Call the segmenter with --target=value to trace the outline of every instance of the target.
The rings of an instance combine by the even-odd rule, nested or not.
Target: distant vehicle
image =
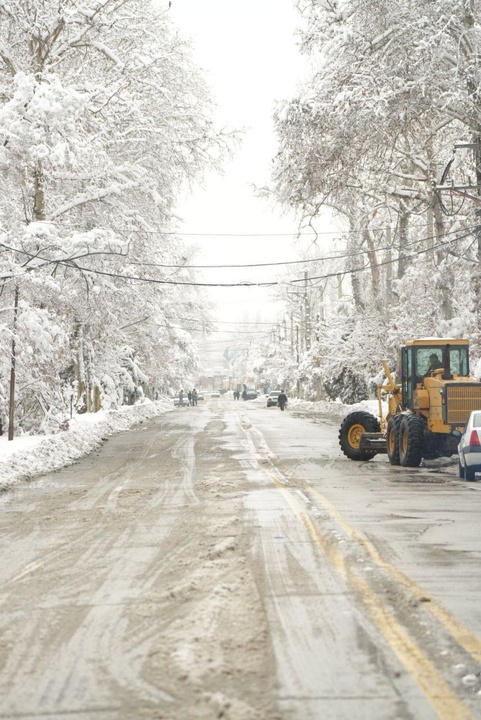
[[[211,394],[211,398],[220,398],[220,392],[218,391],[213,391]]]
[[[281,391],[273,391],[268,394],[267,399],[267,407],[271,407],[277,405],[279,395],[280,395]]]
[[[245,400],[253,399],[257,399],[257,398],[259,394],[255,389],[247,389],[247,390],[243,392],[241,396]]]
[[[198,400],[204,400],[204,396],[202,392],[198,392],[197,397]]]
[[[481,473],[481,410],[477,411],[472,411],[470,415],[464,432],[461,436],[458,448],[458,461],[459,477],[468,481],[473,481],[475,478],[475,473]]]

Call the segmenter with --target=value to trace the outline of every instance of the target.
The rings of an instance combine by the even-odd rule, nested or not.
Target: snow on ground
[[[50,435],[19,435],[9,442],[6,434],[0,436],[0,492],[19,482],[41,474],[53,471],[70,464],[94,450],[109,436],[115,432],[127,430],[138,423],[173,409],[172,399],[166,398],[155,402],[146,401],[134,406],[125,406],[115,411],[101,411],[97,413],[87,413],[74,416],[70,421],[68,430]]]
[[[341,420],[349,413],[360,410],[369,412],[379,418],[379,406],[377,400],[368,400],[352,405],[345,405],[340,402],[324,401],[311,401],[295,399],[289,399],[288,404],[289,409],[302,412],[325,416],[337,420]],[[383,405],[383,410],[384,416],[387,412],[387,405]]]
[[[12,441],[8,441],[6,433],[0,437],[0,492],[19,482],[41,474],[54,471],[72,463],[91,452],[113,433],[129,429],[138,423],[173,409],[172,399],[167,398],[154,402],[146,401],[134,406],[125,406],[115,411],[101,411],[97,413],[87,413],[74,416],[70,421],[68,430],[50,435],[16,435]],[[344,416],[352,409],[366,409],[377,415],[377,403],[363,403],[352,407],[330,402],[314,402],[293,399],[289,400],[289,407],[307,414],[323,415],[337,419]],[[247,401],[264,404],[265,399],[263,395],[255,401]]]
[[[134,406],[125,406],[115,411],[102,411],[77,415],[70,421],[68,430],[50,435],[19,435],[9,442],[6,434],[0,437],[0,492],[19,482],[44,473],[52,472],[72,463],[91,452],[113,433],[126,430],[143,421],[164,413],[173,409],[172,399],[167,398],[154,402],[147,401]],[[364,410],[378,417],[378,403],[374,400],[366,401],[350,406],[337,402],[320,401],[316,402],[293,399],[289,399],[288,409],[307,415],[323,416],[339,421],[351,411]],[[261,396],[256,400],[246,402],[264,405],[265,397]]]

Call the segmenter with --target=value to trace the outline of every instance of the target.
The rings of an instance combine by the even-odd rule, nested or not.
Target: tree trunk
[[[445,225],[444,224],[444,217],[442,212],[441,207],[437,199],[434,199],[434,218],[435,244],[438,245],[444,240]],[[438,251],[437,258],[438,265],[446,254],[442,251]]]
[[[481,340],[480,336],[481,328],[481,204],[481,125],[479,121],[472,131],[472,141],[475,146],[475,159],[477,194],[479,199],[476,205],[475,214],[476,225],[475,229],[476,245],[476,256],[477,262],[472,275],[475,303],[476,330],[472,345],[477,355],[481,355]],[[474,12],[475,5],[474,0],[464,0],[464,25],[466,29],[466,34],[471,42],[462,44],[468,49],[465,53],[472,66],[479,67],[480,54],[478,50],[477,40],[473,34],[476,23]],[[468,92],[472,99],[474,105],[479,107],[479,91],[478,78],[473,71],[472,75],[468,76],[467,83]]]
[[[473,282],[475,302],[476,328],[476,335],[474,344],[477,354],[481,354],[481,340],[480,336],[481,330],[481,127],[480,125],[473,137],[473,141],[476,145],[475,155],[476,161],[476,176],[477,192],[479,199],[475,210],[476,226],[475,230],[476,236],[476,250],[477,262],[473,272]]]
[[[374,301],[379,310],[380,302],[381,289],[380,274],[380,270],[374,243],[372,236],[368,228],[364,228],[363,236],[368,248],[368,259],[370,264],[371,280]]]
[[[357,272],[352,272],[351,277],[351,283],[355,307],[358,312],[362,312],[366,306],[363,297],[361,278],[361,273]],[[359,226],[350,218],[350,231],[351,231],[348,242],[348,254],[352,251],[357,252],[358,247],[354,239]],[[354,255],[355,256],[349,256],[348,263],[348,270],[352,270],[359,265],[358,256]]]
[[[35,169],[34,178],[34,221],[41,221],[45,220],[45,204],[44,183],[44,179],[42,163],[38,161]]]
[[[391,228],[389,225],[386,229],[386,245],[388,249],[385,254],[386,268],[385,274],[386,278],[386,307],[388,307],[390,302],[392,290],[392,252],[391,248],[392,242],[392,233]]]
[[[409,223],[409,214],[405,208],[402,208],[399,220],[399,249],[398,272],[398,279],[402,279],[409,264],[409,260],[406,256],[409,236],[408,237]]]

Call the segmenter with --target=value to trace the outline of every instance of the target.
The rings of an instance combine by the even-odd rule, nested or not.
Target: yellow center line
[[[351,538],[367,551],[372,560],[395,580],[402,585],[417,598],[428,598],[429,602],[425,605],[425,610],[431,613],[445,628],[454,640],[462,647],[477,661],[481,662],[481,641],[448,611],[437,603],[434,598],[424,591],[400,570],[386,561],[371,542],[359,534],[336,509],[329,500],[313,488],[309,487],[309,491],[324,507]]]
[[[299,510],[298,501],[293,498],[291,489],[286,487],[272,473],[268,473],[279,491],[284,495],[288,503],[309,532],[311,537],[331,564],[345,581],[350,585],[361,599],[370,617],[410,675],[418,685],[438,714],[440,720],[475,720],[470,710],[436,668],[389,611],[382,600],[360,576],[351,569],[347,572],[345,558],[321,532],[306,513]],[[345,521],[343,527],[349,527]]]

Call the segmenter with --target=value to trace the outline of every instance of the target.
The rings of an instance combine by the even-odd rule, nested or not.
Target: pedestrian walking
[[[188,401],[189,406],[192,405],[192,392],[189,390],[187,395]]]
[[[198,395],[196,388],[195,387],[192,391],[192,405],[197,407]]]
[[[179,393],[179,406],[184,406],[184,391],[181,389]]]
[[[288,400],[287,396],[284,392],[284,390],[281,390],[281,392],[278,397],[278,406],[280,407],[281,411],[284,411],[286,405]]]

